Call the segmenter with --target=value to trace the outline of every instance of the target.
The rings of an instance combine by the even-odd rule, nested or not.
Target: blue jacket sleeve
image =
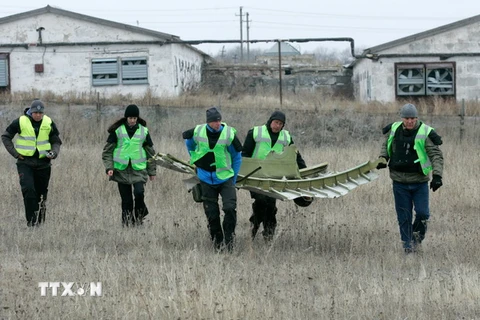
[[[192,150],[193,151],[194,151],[196,147],[196,144],[193,138],[189,139],[185,139],[185,142],[187,149],[189,153],[190,156]]]
[[[236,151],[235,147],[232,145],[230,145],[227,150],[231,154],[232,158],[232,168],[234,171],[233,183],[235,184],[237,179],[238,174],[240,169],[242,160],[241,151]]]

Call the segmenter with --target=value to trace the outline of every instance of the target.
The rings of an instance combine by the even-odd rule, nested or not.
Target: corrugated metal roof
[[[285,56],[286,55],[301,55],[300,51],[295,48],[290,44],[286,42],[280,42],[280,44],[281,54]],[[268,50],[262,55],[274,55],[278,55],[278,43],[275,44]]]

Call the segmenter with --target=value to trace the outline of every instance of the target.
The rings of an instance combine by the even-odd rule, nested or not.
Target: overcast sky
[[[243,0],[239,1],[221,0],[171,0],[163,1],[141,0],[130,1],[120,0],[97,0],[42,2],[35,0],[17,0],[4,3],[0,8],[0,17],[40,8],[49,5],[83,14],[163,32],[179,36],[183,40],[235,40],[240,39],[240,6],[243,13],[243,40],[247,39],[246,21],[248,12],[249,28],[248,35],[251,40],[276,39],[349,37],[354,39],[356,48],[365,48],[374,46],[403,37],[480,14],[480,5],[475,1],[453,0],[372,0],[368,1],[350,0],[279,0],[275,1]],[[348,43],[317,42],[313,43],[292,43],[302,52],[311,51],[318,47],[341,49],[350,47]],[[217,54],[224,45],[201,45],[200,49],[211,55]],[[249,47],[265,49],[273,44],[252,45]],[[233,45],[225,45],[227,49]]]

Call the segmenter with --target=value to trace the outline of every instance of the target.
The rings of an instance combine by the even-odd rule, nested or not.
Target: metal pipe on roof
[[[399,58],[406,57],[404,58],[425,57],[437,57],[441,60],[445,60],[454,57],[473,57],[480,56],[480,52],[459,52],[457,53],[407,53],[401,54],[403,53],[394,54],[396,53],[386,54],[382,54],[366,53],[356,57],[358,59],[370,59],[376,61],[382,58]]]
[[[44,42],[40,44],[38,43],[32,43],[34,44],[26,43],[20,44],[16,43],[10,44],[0,44],[0,48],[11,47],[23,47],[27,49],[30,47],[51,47],[74,46],[83,46],[106,45],[130,44],[151,44],[164,45],[166,41],[123,41],[115,42],[106,41],[102,42],[52,42],[46,43]]]
[[[207,39],[203,40],[165,40],[143,41],[111,41],[89,42],[58,42],[35,44],[35,46],[43,46],[47,47],[58,46],[81,46],[104,45],[116,45],[123,44],[121,45],[132,44],[155,44],[161,46],[167,44],[180,44],[195,45],[209,43],[240,43],[240,40],[212,40]],[[341,37],[337,38],[302,38],[282,39],[282,42],[298,42],[302,43],[307,42],[349,42],[352,57],[364,57],[355,55],[354,40],[353,38],[345,37]],[[248,43],[261,43],[278,42],[278,39],[256,39],[252,40],[248,40]],[[0,44],[0,48],[9,47],[24,47],[28,49],[29,44],[20,44],[17,43],[13,44]],[[246,40],[242,41],[246,43]]]
[[[338,37],[336,38],[300,38],[282,39],[281,42],[298,42],[302,43],[307,42],[350,42],[350,46],[352,57],[355,57],[354,39],[349,37]],[[195,45],[206,43],[240,43],[240,40],[167,40],[166,43],[182,43],[186,44]],[[255,39],[253,40],[248,40],[248,43],[258,43],[263,42],[267,43],[272,42],[277,42],[279,39]],[[243,42],[247,42],[245,39]]]

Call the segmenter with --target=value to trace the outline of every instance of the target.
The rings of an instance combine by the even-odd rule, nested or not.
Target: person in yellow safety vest
[[[236,224],[237,220],[236,210],[237,206],[237,198],[235,184],[241,164],[241,153],[242,147],[234,128],[221,121],[222,117],[219,110],[215,107],[206,110],[206,123],[198,125],[194,128],[184,131],[182,135],[191,158],[190,163],[196,166],[196,172],[200,182],[204,211],[207,217],[210,236],[216,250],[221,251],[226,248],[229,252],[233,250]],[[221,224],[220,211],[218,201],[220,194],[222,198],[224,215],[223,225]]]
[[[20,184],[24,201],[25,213],[28,226],[33,227],[45,222],[46,212],[46,203],[49,183],[51,175],[51,160],[57,158],[62,142],[59,136],[59,132],[55,124],[50,117],[44,114],[45,110],[45,104],[40,100],[36,99],[32,102],[30,107],[25,109],[23,115],[13,121],[2,135],[2,141],[6,149],[13,157],[17,159],[17,169],[20,179]],[[14,144],[13,140],[14,136],[18,135]]]
[[[113,123],[107,130],[109,134],[107,141],[102,153],[102,159],[106,169],[106,173],[110,180],[117,182],[121,199],[122,215],[122,225],[125,227],[138,225],[142,225],[145,217],[149,212],[145,202],[145,185],[148,180],[153,181],[156,175],[156,163],[148,160],[155,155],[155,151],[153,147],[153,143],[145,120],[140,117],[140,112],[138,106],[132,104],[127,106],[124,113],[124,117]]]
[[[418,120],[418,113],[414,104],[406,103],[400,110],[401,121],[390,124],[383,129],[384,134],[389,133],[381,147],[380,156],[387,160],[390,173],[390,177],[393,181],[393,191],[401,239],[405,253],[411,253],[417,251],[425,236],[430,215],[428,182],[432,173],[433,177],[429,187],[434,192],[443,185],[442,179],[443,173],[443,154],[439,147],[442,143],[442,139],[433,128]],[[387,164],[379,163],[377,169],[387,168]],[[413,219],[413,207],[415,211],[415,219]]]
[[[269,152],[283,152],[285,147],[294,143],[290,133],[284,129],[286,119],[286,115],[280,111],[274,111],[271,115],[266,124],[252,128],[247,134],[243,147],[242,156],[261,159],[265,159]],[[276,199],[268,196],[253,192],[249,192],[254,200],[252,205],[253,213],[250,218],[251,226],[251,233],[252,239],[255,238],[261,224],[263,223],[263,230],[262,235],[267,242],[273,238],[277,224],[276,214],[277,212]],[[299,152],[297,154],[297,166],[301,169],[306,167],[305,161]],[[310,201],[313,199],[307,199],[305,201]]]

